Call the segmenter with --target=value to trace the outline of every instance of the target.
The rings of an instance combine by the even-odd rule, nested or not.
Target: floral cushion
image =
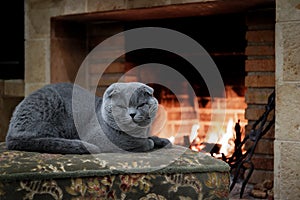
[[[4,143],[0,143],[0,199],[75,199],[140,199],[138,200],[157,199],[162,200],[167,199],[182,200],[205,199],[228,199],[229,193],[229,168],[227,164],[210,156],[177,146],[169,149],[145,153],[108,153],[93,155],[72,155],[52,154],[18,151],[12,151],[6,150]]]

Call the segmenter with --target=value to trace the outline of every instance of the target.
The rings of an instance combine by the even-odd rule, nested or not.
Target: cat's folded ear
[[[144,90],[148,95],[152,96],[154,91],[154,89],[146,85],[145,84]]]
[[[104,96],[110,98],[115,95],[119,93],[119,90],[116,88],[115,84],[113,84],[109,86],[106,90]]]

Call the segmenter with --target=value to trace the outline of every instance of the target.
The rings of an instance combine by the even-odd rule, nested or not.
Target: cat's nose
[[[129,114],[133,120],[134,116],[135,118],[136,113],[131,113]]]

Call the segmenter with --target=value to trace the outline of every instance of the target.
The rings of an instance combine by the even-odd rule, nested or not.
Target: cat
[[[149,130],[158,110],[158,102],[153,95],[154,90],[145,84],[138,82],[131,82],[129,83],[115,83],[111,85],[106,89],[102,98],[94,95],[87,90],[78,85],[70,83],[57,83],[47,85],[26,97],[16,108],[12,116],[6,138],[6,145],[9,150],[19,150],[39,152],[66,154],[83,154],[113,152],[145,152],[154,150],[158,148],[167,147],[171,146],[170,140],[149,135]],[[96,120],[92,117],[95,112]]]

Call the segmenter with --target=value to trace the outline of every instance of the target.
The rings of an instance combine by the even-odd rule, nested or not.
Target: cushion
[[[0,143],[0,199],[94,199],[137,199],[141,200],[154,199],[164,200],[165,199],[179,200],[200,199],[228,199],[229,193],[229,166],[224,162],[205,154],[192,151],[189,149],[178,146],[145,153],[107,153],[92,155],[68,155],[6,150],[5,143]]]

